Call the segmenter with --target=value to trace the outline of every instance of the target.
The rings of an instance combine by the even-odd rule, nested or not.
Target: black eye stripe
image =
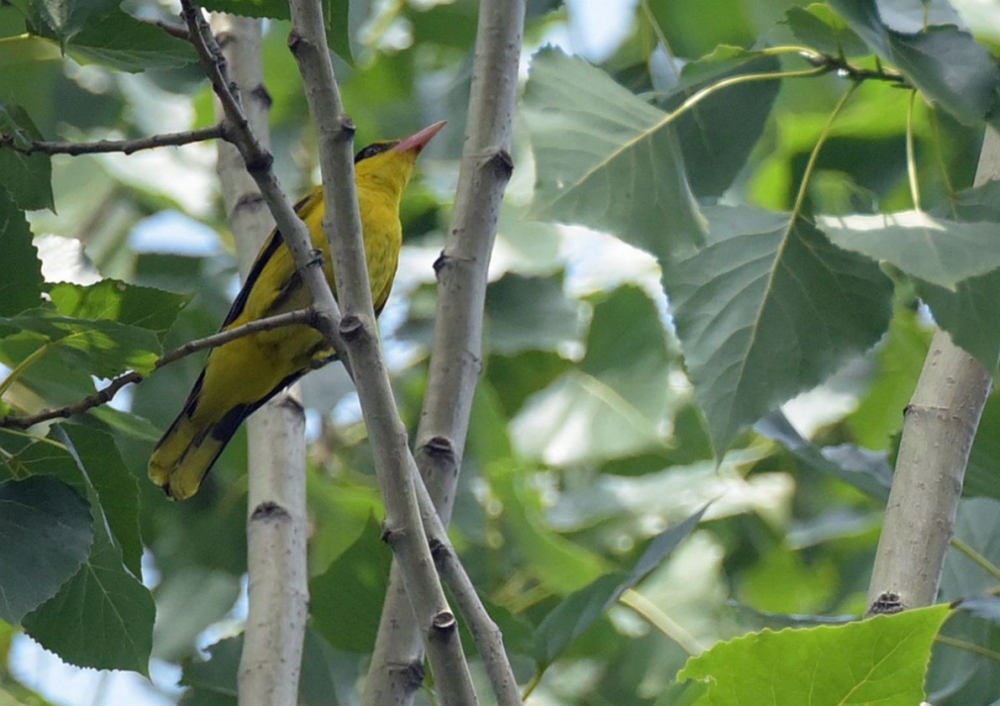
[[[357,153],[354,160],[355,164],[365,159],[371,158],[388,150],[395,146],[399,142],[379,142],[367,146]]]

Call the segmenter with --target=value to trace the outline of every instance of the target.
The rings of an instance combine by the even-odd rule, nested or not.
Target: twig
[[[517,72],[523,28],[524,3],[484,0],[480,4],[467,133],[449,239],[435,267],[439,281],[434,341],[427,391],[417,437],[416,456],[420,471],[444,528],[449,524],[463,455],[474,393],[481,367],[483,314],[488,270],[503,192],[511,173],[510,143],[517,92]],[[395,561],[372,661],[372,672],[382,674],[381,680],[368,679],[364,699],[365,706],[385,706],[411,703],[416,691],[409,670],[398,669],[396,665],[422,665],[423,653],[412,613],[399,586],[402,579]],[[487,647],[482,653],[499,703],[506,705],[521,703],[503,650]],[[488,623],[477,623],[478,612],[458,602],[464,618],[487,637],[493,632]],[[446,533],[429,531],[433,538],[447,540]]]
[[[86,154],[122,152],[127,155],[140,151],[168,146],[178,146],[215,139],[229,139],[225,122],[209,127],[173,133],[161,134],[130,140],[103,140],[87,143],[70,143],[47,141],[32,141],[25,147],[18,146],[11,135],[0,134],[0,147],[6,147],[25,154],[46,154],[50,155],[63,154],[74,156]]]
[[[155,370],[199,351],[220,346],[231,341],[259,332],[297,324],[315,325],[315,312],[311,309],[302,309],[254,321],[204,338],[191,341],[161,356],[154,364]],[[111,401],[120,389],[129,384],[142,382],[144,376],[134,371],[130,371],[113,379],[106,387],[76,403],[64,407],[44,410],[36,414],[23,416],[8,415],[0,420],[0,427],[7,428],[26,429],[36,424],[54,419],[70,417]]]

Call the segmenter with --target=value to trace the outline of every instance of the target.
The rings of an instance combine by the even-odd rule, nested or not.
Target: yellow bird
[[[196,493],[203,479],[243,420],[278,392],[304,374],[334,359],[336,354],[317,331],[308,325],[295,325],[245,336],[213,349],[180,414],[158,442],[149,461],[149,477],[173,499],[187,499]],[[399,210],[402,194],[420,152],[444,125],[442,120],[401,141],[378,142],[363,149],[355,157],[355,176],[371,290],[376,316],[383,309],[394,280],[402,238]],[[263,247],[220,330],[225,331],[256,320],[309,306],[312,301],[279,230],[274,230]],[[317,187],[296,205],[296,211],[308,227],[314,248],[323,252],[324,273],[336,294],[332,261],[323,231],[324,201],[322,187]]]

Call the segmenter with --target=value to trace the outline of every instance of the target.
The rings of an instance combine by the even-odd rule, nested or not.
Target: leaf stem
[[[821,149],[827,140],[832,126],[836,119],[859,84],[859,81],[853,81],[835,106],[821,132],[811,153],[805,168],[797,195],[790,216],[790,227],[800,215],[807,191],[809,181],[815,169]]]
[[[1000,569],[991,562],[988,559],[962,540],[953,537],[951,541],[952,546],[988,573],[995,579],[1000,580]]]
[[[1000,663],[1000,653],[980,646],[972,643],[942,635],[937,635],[934,642],[963,650],[994,661]]]
[[[624,605],[635,611],[691,656],[700,654],[704,649],[691,634],[671,618],[654,603],[634,589],[627,589],[619,600]]]
[[[75,143],[44,141],[32,141],[25,147],[18,146],[11,135],[0,133],[0,147],[7,147],[23,154],[45,154],[49,155],[62,154],[73,156],[87,154],[121,152],[127,155],[140,151],[167,146],[178,146],[215,139],[229,139],[227,126],[223,121],[213,126],[192,130],[173,133],[159,134],[132,140],[104,140],[88,143]]]
[[[918,211],[921,210],[920,201],[920,196],[915,155],[914,140],[914,127],[913,129],[915,99],[917,94],[916,89],[911,92],[907,114],[906,135],[906,148],[907,170],[909,185],[914,209]]]

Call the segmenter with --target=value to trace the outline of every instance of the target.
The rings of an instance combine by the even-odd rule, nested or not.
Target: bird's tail
[[[243,404],[238,404],[215,418],[206,419],[204,414],[197,414],[197,401],[202,381],[201,377],[196,384],[188,403],[155,447],[150,459],[148,469],[149,477],[172,499],[184,500],[195,494],[209,470],[244,420],[255,409]]]

